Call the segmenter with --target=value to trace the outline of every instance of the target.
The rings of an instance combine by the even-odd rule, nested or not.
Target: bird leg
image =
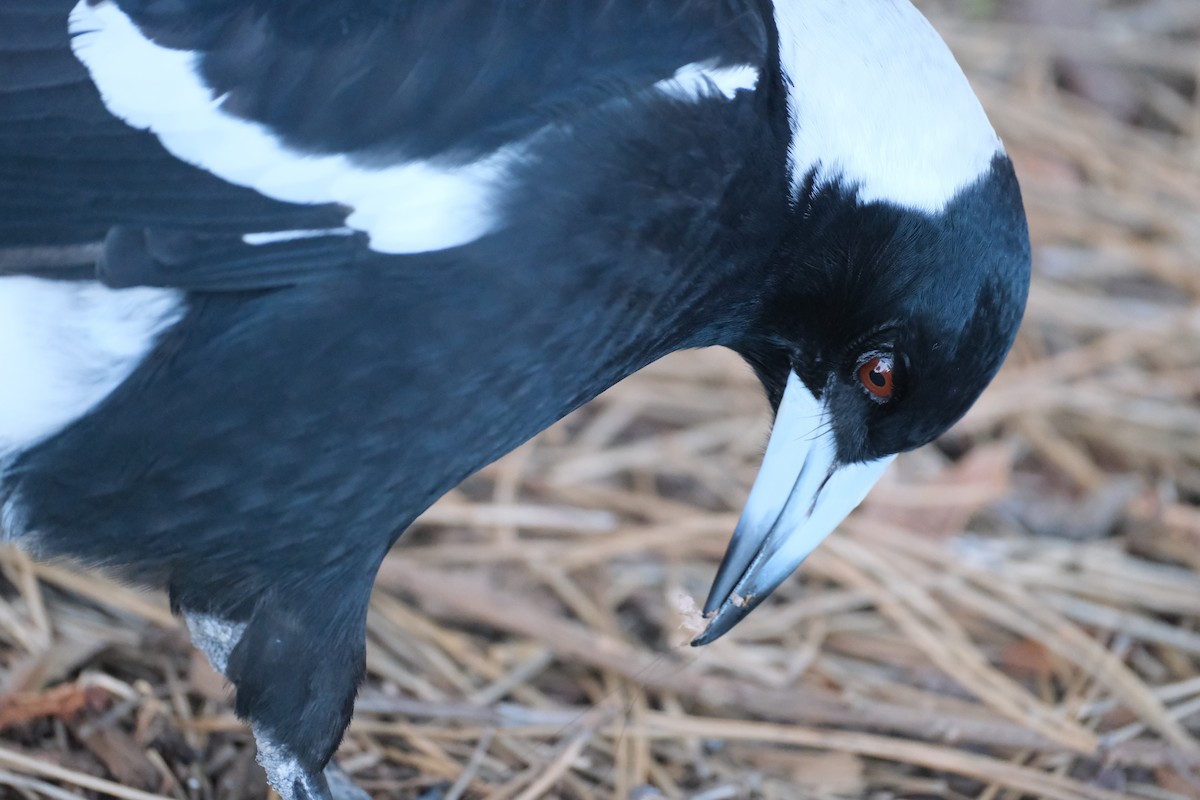
[[[187,611],[183,614],[195,645],[206,655],[213,667],[233,681],[238,693],[238,714],[250,721],[258,747],[257,760],[266,772],[268,781],[283,800],[370,800],[330,758],[350,717],[352,701],[361,671],[363,622],[357,622],[358,635],[341,636],[334,642],[313,642],[304,634],[313,629],[304,623],[322,622],[309,615],[310,608],[295,612],[277,604],[274,594],[270,603],[258,607],[247,622],[234,622],[214,614]],[[314,645],[332,650],[333,657],[311,652]],[[353,619],[342,630],[356,628]]]

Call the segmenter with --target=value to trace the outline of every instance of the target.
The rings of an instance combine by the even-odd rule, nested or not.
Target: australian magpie
[[[762,468],[708,598],[706,643],[730,629],[776,587],[862,498],[896,453],[930,442],[961,416],[993,377],[1015,337],[1029,282],[1028,236],[1013,166],[946,45],[906,0],[0,0],[0,245],[37,255],[45,245],[80,254],[67,269],[8,258],[0,280],[0,515],[5,538],[41,557],[68,556],[165,589],[199,646],[236,687],[237,712],[252,725],[270,782],[286,800],[329,800],[327,766],[347,724],[364,666],[364,620],[374,573],[390,546],[419,513],[455,484],[641,367],[677,349],[724,345],[743,355],[777,413]]]

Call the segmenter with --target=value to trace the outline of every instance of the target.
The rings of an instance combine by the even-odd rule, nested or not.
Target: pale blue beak
[[[839,464],[836,457],[836,444],[826,408],[793,372],[787,383],[760,471],[709,593],[704,610],[710,626],[691,643],[695,646],[710,643],[730,630],[778,587],[865,497],[895,456],[857,463]]]

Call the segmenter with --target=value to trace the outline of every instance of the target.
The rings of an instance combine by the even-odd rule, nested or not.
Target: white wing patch
[[[241,238],[246,245],[258,246],[304,239],[332,236],[343,236],[352,235],[356,232],[349,228],[342,228],[303,230],[277,231],[244,234]]]
[[[910,209],[936,213],[987,170],[1002,146],[952,53],[924,17],[906,0],[774,0],[774,13],[779,33],[781,66],[789,89],[788,105],[791,122],[790,166],[793,189],[815,168],[819,185],[837,181],[858,186],[861,201],[888,201]]]
[[[654,88],[671,96],[685,100],[694,101],[718,92],[728,99],[733,99],[739,90],[752,90],[757,86],[759,71],[750,65],[738,65],[726,67],[715,67],[712,62],[694,62],[679,68],[671,78],[655,83]]]
[[[365,167],[344,155],[303,153],[287,146],[264,125],[229,115],[195,70],[195,53],[162,47],[149,40],[112,0],[94,4],[80,0],[71,14],[72,47],[77,58],[86,66],[108,109],[130,126],[152,132],[172,155],[236,185],[245,186],[280,201],[309,204],[338,203],[351,209],[345,224],[368,235],[371,249],[386,253],[428,252],[466,244],[487,234],[499,225],[498,201],[509,166],[527,152],[527,143],[515,143],[465,166],[448,166],[419,160],[382,167]],[[696,62],[681,68],[671,77],[651,87],[676,98],[693,101],[719,93],[727,98],[757,85],[759,71],[747,65],[717,67],[711,62]],[[256,244],[276,241],[265,234],[248,234],[245,241]]]
[[[161,47],[143,36],[135,24],[110,0],[94,6],[82,0],[71,13],[70,24],[74,54],[87,67],[109,110],[132,127],[152,131],[171,154],[234,184],[251,188],[276,200],[306,204],[339,203],[353,209],[345,224],[368,234],[372,249],[387,253],[413,253],[443,249],[471,242],[489,232],[498,221],[493,210],[499,183],[520,147],[505,148],[481,160],[461,167],[445,167],[418,160],[382,168],[364,168],[343,155],[306,154],[289,148],[263,125],[227,115],[194,69],[195,54]]]
[[[159,335],[181,317],[183,310],[182,294],[175,290],[152,288],[110,289],[96,282],[57,281],[21,276],[0,278],[0,463],[66,427],[102,401],[128,377],[149,352]]]

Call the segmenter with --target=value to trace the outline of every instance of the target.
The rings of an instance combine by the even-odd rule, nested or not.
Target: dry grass
[[[755,470],[768,425],[759,391],[745,368],[721,351],[680,354],[636,376],[461,487],[433,508],[384,564],[370,622],[369,681],[340,757],[359,783],[381,797],[414,796],[439,784],[447,798],[806,798],[811,797],[1200,798],[1200,508],[1200,7],[1193,0],[973,3],[974,16],[947,2],[925,4],[966,65],[1021,172],[1035,237],[1036,277],[1027,323],[1004,373],[972,413],[939,445],[904,457],[867,503],[770,602],[726,639],[700,651],[688,647],[682,596],[702,598]],[[0,556],[0,796],[255,799],[265,794],[249,734],[231,714],[225,686],[193,652],[162,600],[7,552]]]

